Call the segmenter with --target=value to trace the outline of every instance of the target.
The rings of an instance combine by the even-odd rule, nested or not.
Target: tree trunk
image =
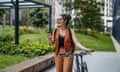
[[[6,26],[6,14],[4,14],[3,17],[3,28],[7,27]]]
[[[13,24],[12,15],[12,9],[10,9],[10,26],[14,25]]]

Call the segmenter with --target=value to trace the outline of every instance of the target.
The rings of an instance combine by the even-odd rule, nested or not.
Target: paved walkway
[[[84,59],[86,62],[88,66],[88,72],[120,72],[120,53],[106,52],[108,53],[104,52],[96,52],[91,55],[88,55],[84,57]],[[42,72],[56,72],[55,69],[55,67],[51,67],[51,68],[45,71]],[[74,69],[75,65],[75,63],[73,67]]]

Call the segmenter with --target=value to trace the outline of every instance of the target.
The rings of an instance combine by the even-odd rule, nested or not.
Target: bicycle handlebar
[[[78,56],[82,56],[92,54],[90,53],[94,52],[94,50],[90,52],[86,51],[82,51],[78,53],[74,53],[70,54],[71,53],[65,53],[59,54],[60,56],[67,57],[70,55]]]

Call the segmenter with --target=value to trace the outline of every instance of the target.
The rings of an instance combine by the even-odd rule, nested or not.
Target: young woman
[[[73,57],[74,56],[70,55],[67,57],[62,57],[58,54],[68,53],[72,54],[74,51],[74,45],[83,50],[88,51],[93,51],[90,49],[86,48],[78,42],[77,38],[76,37],[75,32],[71,29],[66,26],[68,25],[71,18],[71,16],[66,14],[62,14],[58,17],[57,22],[58,20],[58,27],[55,31],[54,34],[48,33],[48,37],[51,45],[54,44],[55,44],[54,56],[55,58],[56,72],[72,72]]]

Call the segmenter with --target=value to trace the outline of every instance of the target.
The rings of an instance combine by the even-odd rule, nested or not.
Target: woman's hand
[[[52,33],[50,32],[48,32],[48,37],[50,46],[52,43]]]
[[[51,40],[52,38],[52,33],[50,32],[48,32],[48,39]]]
[[[85,48],[84,50],[88,52],[94,52],[94,50],[89,48]]]

